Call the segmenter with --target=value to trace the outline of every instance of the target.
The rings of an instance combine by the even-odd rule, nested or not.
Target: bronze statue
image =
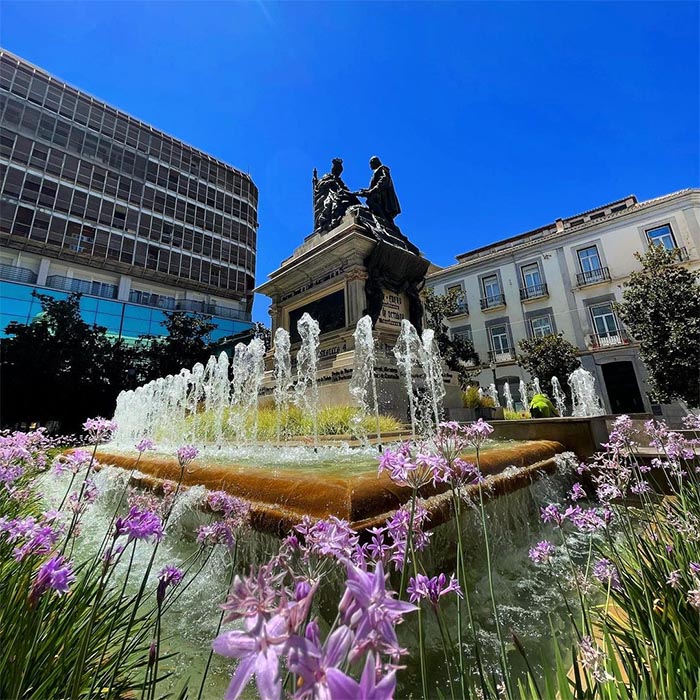
[[[316,168],[313,172],[314,232],[322,232],[330,230],[339,224],[349,207],[360,203],[355,194],[351,192],[341,177],[343,170],[343,162],[341,158],[334,158],[332,162],[331,172],[318,179]]]
[[[372,169],[373,173],[369,187],[354,194],[366,198],[366,204],[368,208],[374,215],[383,219],[394,226],[394,219],[401,211],[400,205],[394,187],[389,168],[381,163],[377,156],[373,156],[368,163]]]

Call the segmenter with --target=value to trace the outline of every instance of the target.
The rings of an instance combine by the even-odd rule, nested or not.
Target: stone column
[[[347,326],[354,327],[362,316],[366,306],[365,283],[368,277],[366,268],[357,266],[351,269],[346,275],[348,316],[347,321]]]

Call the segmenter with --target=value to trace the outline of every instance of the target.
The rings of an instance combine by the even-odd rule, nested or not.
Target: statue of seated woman
[[[339,157],[332,160],[331,172],[318,179],[315,169],[313,176],[314,231],[315,232],[324,232],[330,230],[338,225],[349,208],[354,205],[360,205],[360,201],[349,189],[341,177],[343,170],[343,161]]]

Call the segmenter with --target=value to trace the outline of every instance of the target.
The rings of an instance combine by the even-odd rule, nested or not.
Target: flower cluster
[[[4,533],[9,543],[17,543],[13,551],[13,558],[17,561],[21,561],[30,555],[41,555],[49,553],[56,543],[60,534],[59,530],[52,525],[52,514],[48,514],[48,519],[44,517],[38,519],[33,516],[28,516],[24,518],[9,519],[5,517],[0,517],[0,533]]]
[[[199,449],[193,445],[186,445],[179,448],[176,453],[180,468],[183,469],[191,463],[199,454]]]
[[[61,555],[54,555],[40,566],[34,578],[33,584],[30,593],[30,601],[35,604],[45,592],[51,589],[60,595],[68,592],[70,584],[74,582],[75,578],[71,562]]]
[[[182,570],[172,565],[166,565],[158,574],[158,584],[156,596],[159,605],[163,602],[167,589],[176,587],[182,580],[184,575]]]
[[[529,558],[534,562],[540,564],[549,562],[555,551],[554,545],[550,542],[546,540],[542,540],[534,547],[529,549]]]
[[[117,425],[114,421],[99,417],[89,419],[83,424],[83,428],[88,435],[88,439],[91,444],[99,444],[110,440],[113,434],[117,429]]]
[[[440,598],[450,592],[454,592],[460,599],[463,595],[459,584],[452,574],[448,580],[443,572],[433,578],[419,573],[415,578],[411,577],[407,591],[412,602],[417,603],[422,599],[425,599],[436,609]]]
[[[146,510],[142,511],[135,507],[131,507],[127,516],[116,518],[114,534],[115,539],[123,535],[128,536],[128,541],[139,540],[161,539],[163,535],[163,523],[160,517],[151,511]]]

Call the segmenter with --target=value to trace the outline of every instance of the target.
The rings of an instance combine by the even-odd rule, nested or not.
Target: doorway
[[[604,380],[607,391],[612,413],[617,414],[642,413],[645,411],[633,363],[629,361],[622,361],[608,363],[601,366]]]

